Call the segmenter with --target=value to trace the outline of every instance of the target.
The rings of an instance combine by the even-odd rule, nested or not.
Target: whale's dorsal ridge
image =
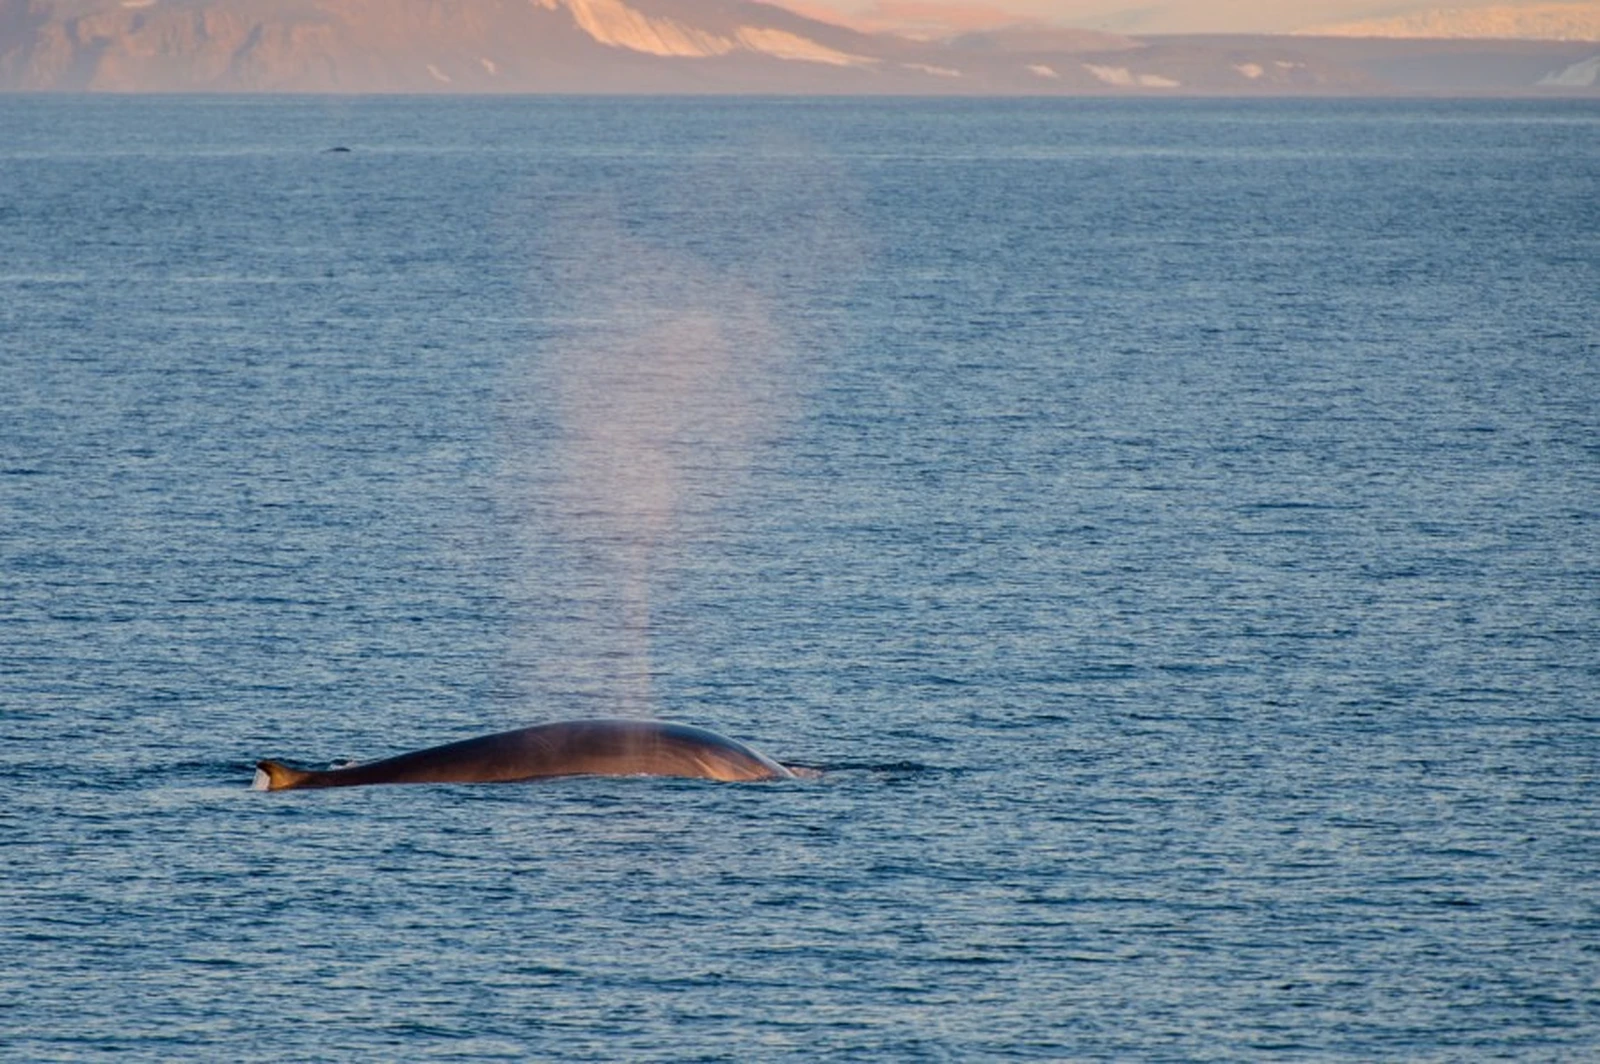
[[[303,784],[312,774],[306,771],[292,768],[276,761],[264,760],[257,763],[252,789],[262,791],[289,789]]]
[[[258,761],[252,788],[267,791],[390,783],[449,783],[512,782],[564,775],[640,775],[700,778],[727,782],[803,778],[810,774],[790,769],[742,743],[690,724],[633,719],[593,719],[555,722],[453,742],[368,763],[325,770],[301,770],[270,760]]]

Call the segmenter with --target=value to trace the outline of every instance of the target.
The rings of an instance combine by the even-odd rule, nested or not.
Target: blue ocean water
[[[1600,1054],[1600,107],[1584,102],[124,98],[0,97],[0,948],[0,1055],[10,1059],[549,1059],[1576,1060]],[[633,778],[264,794],[247,790],[255,759],[360,760],[523,724],[601,713],[687,719],[825,772],[821,780],[745,785]]]

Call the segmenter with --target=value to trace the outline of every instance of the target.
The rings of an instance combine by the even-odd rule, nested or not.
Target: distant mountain
[[[1435,8],[1404,15],[1331,24],[1302,31],[1307,35],[1369,37],[1521,39],[1600,41],[1600,4],[1586,0],[1579,2]]]
[[[1425,92],[1597,93],[1593,71],[1600,46],[1585,43],[1396,41],[1269,37],[1123,37],[1086,31],[1020,27],[933,41],[864,33],[749,0],[0,0],[0,91],[424,93],[661,93],[1278,95]]]

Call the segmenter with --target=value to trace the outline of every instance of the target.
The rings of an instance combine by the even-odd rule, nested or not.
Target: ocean
[[[1600,1057],[1600,113],[1593,101],[92,97],[0,97],[0,949],[0,1058],[13,1059],[1069,1060],[1573,1060]],[[248,788],[258,758],[327,767],[547,720],[650,716],[708,726],[822,777],[751,785],[634,777],[259,794]]]

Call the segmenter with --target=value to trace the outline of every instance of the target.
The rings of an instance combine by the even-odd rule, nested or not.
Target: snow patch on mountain
[[[649,15],[627,5],[623,0],[532,0],[552,12],[564,6],[580,29],[603,45],[661,57],[712,58],[740,51],[754,52],[779,59],[839,66],[871,66],[879,60],[838,51],[800,35],[777,29],[748,26],[738,27],[731,36],[694,27],[670,17]]]

